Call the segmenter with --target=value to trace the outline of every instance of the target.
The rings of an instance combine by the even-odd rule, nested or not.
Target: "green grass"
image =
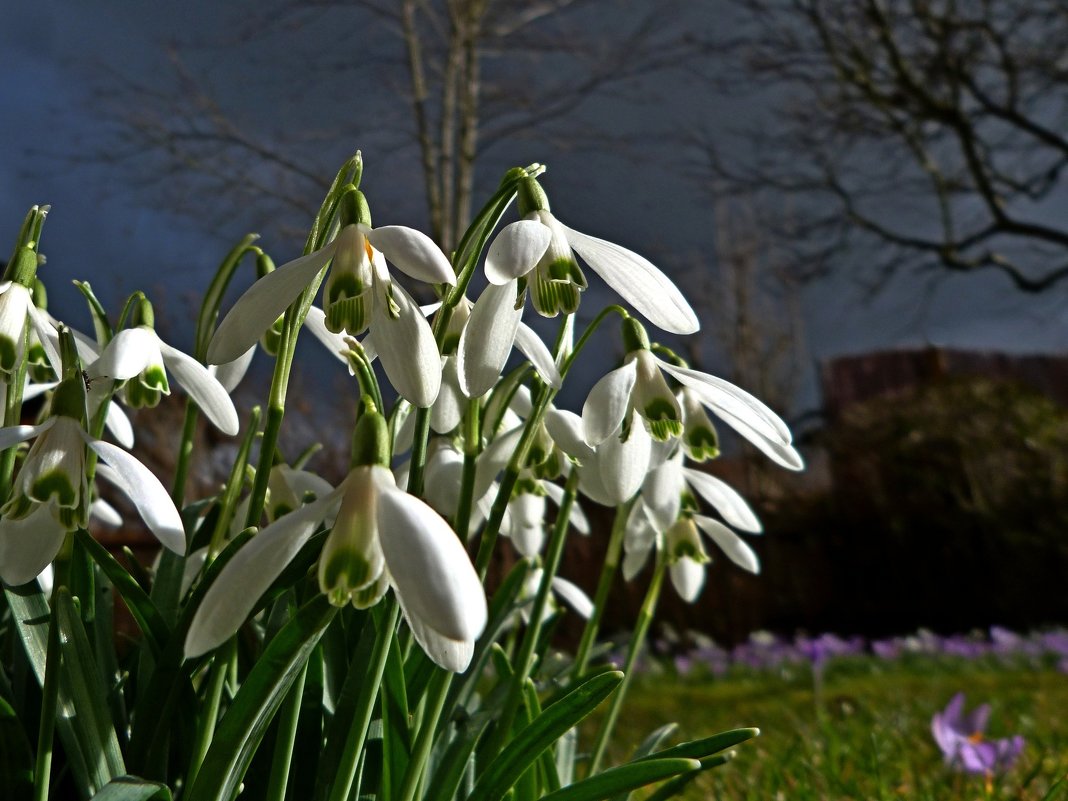
[[[908,665],[886,665],[870,659],[856,659],[830,666],[818,704],[807,670],[797,669],[794,676],[754,675],[717,680],[710,678],[677,678],[672,671],[642,676],[634,683],[618,725],[613,758],[622,761],[649,731],[670,720],[680,723],[679,737],[689,739],[740,726],[757,726],[763,735],[739,747],[734,761],[701,776],[682,798],[769,801],[908,799],[918,801],[949,799],[1002,799],[1068,801],[1068,781],[1050,793],[1050,789],[1068,770],[1068,676],[1047,670],[916,661]],[[1010,772],[987,783],[983,777],[958,774],[945,767],[930,732],[930,719],[958,690],[966,692],[968,708],[988,700],[993,707],[988,734],[993,738],[1021,733],[1028,741],[1022,758]]]

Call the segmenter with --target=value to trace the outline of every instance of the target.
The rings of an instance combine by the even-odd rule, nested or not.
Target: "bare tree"
[[[763,90],[770,113],[753,113],[750,124],[738,128],[746,144],[702,141],[702,165],[731,189],[760,192],[772,207],[787,198],[798,214],[771,230],[814,274],[848,263],[879,288],[888,277],[906,269],[942,268],[954,272],[1000,271],[1022,292],[1040,292],[1068,279],[1068,227],[1063,212],[1065,167],[1068,162],[1068,8],[1062,0],[866,0],[844,3],[827,0],[733,0],[734,25],[710,48],[718,58],[715,79],[723,88],[741,88],[750,112],[755,92]]]
[[[168,52],[173,73],[166,86],[113,70],[107,75],[94,102],[114,121],[110,137],[90,157],[129,166],[151,198],[178,212],[223,222],[239,215],[250,227],[289,221],[294,229],[303,224],[337,165],[357,147],[417,153],[431,234],[448,252],[470,220],[477,165],[497,144],[521,138],[557,139],[575,147],[587,142],[621,141],[609,124],[599,125],[582,108],[594,98],[639,103],[635,83],[655,73],[678,69],[700,48],[670,3],[653,6],[631,0],[535,0],[531,2],[480,0],[322,0],[314,3],[276,0],[252,16],[236,20],[231,31],[211,46],[171,43]],[[266,81],[271,74],[291,88],[268,88],[279,104],[276,114],[242,113],[241,95],[234,83]],[[333,97],[334,113],[324,120],[303,111],[311,98]],[[221,51],[238,70],[213,71],[207,54]]]

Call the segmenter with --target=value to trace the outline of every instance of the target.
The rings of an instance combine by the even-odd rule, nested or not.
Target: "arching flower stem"
[[[610,591],[621,561],[623,542],[628,518],[635,501],[634,497],[617,508],[603,562],[593,603],[593,613],[587,621],[582,634],[573,665],[573,673],[576,680],[584,676],[592,649],[597,637],[602,616]]]
[[[523,689],[534,668],[535,652],[541,633],[542,624],[551,593],[552,580],[559,568],[569,528],[570,516],[577,493],[579,473],[576,467],[572,466],[565,484],[564,493],[544,557],[542,577],[530,613],[530,618],[525,630],[518,653],[513,663],[514,671],[505,702],[498,718],[493,738],[486,752],[488,759],[492,759],[499,751],[510,734],[522,697]]]
[[[433,331],[440,354],[443,349],[453,310],[463,299],[480,257],[487,245],[490,237],[504,213],[515,199],[521,180],[541,174],[545,169],[543,165],[535,164],[525,168],[514,168],[507,173],[499,189],[484,206],[462,237],[453,257],[453,263],[457,276],[456,286],[444,296],[442,304],[434,318]],[[427,453],[431,412],[429,408],[420,408],[415,412],[416,418],[408,483],[408,491],[417,496],[421,496],[423,487],[423,476]]]
[[[613,694],[610,701],[610,705],[599,730],[592,751],[587,775],[592,776],[598,773],[626,694],[634,674],[634,666],[646,639],[658,602],[667,565],[667,561],[662,553],[658,553],[654,572],[640,610],[630,639],[623,669],[624,678]]]

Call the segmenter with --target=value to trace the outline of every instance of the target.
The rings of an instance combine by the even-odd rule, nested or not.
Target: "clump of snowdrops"
[[[416,229],[373,224],[358,154],[341,168],[311,227],[302,256],[278,268],[250,234],[226,256],[203,300],[191,355],[166,344],[155,331],[152,303],[139,291],[113,319],[83,282],[91,320],[89,335],[49,315],[38,269],[46,207],[33,207],[22,226],[0,290],[0,377],[4,390],[4,426],[0,431],[0,574],[4,584],[0,783],[10,798],[191,799],[236,798],[414,801],[626,798],[634,788],[656,784],[655,798],[670,798],[702,772],[723,764],[756,729],[694,734],[699,738],[673,745],[671,725],[650,733],[625,764],[606,766],[606,750],[666,575],[683,598],[696,600],[703,584],[708,540],[744,569],[757,571],[756,557],[735,530],[758,534],[761,524],[735,490],[694,466],[719,454],[710,412],[789,470],[802,467],[784,423],[741,388],[687,366],[677,353],[652,341],[647,326],[678,336],[696,333],[699,320],[675,285],[643,256],[567,227],[551,213],[538,165],[510,170],[449,257]],[[350,370],[356,415],[348,474],[336,487],[278,452],[296,343],[306,329]],[[188,397],[170,489],[129,452],[135,434],[123,407],[153,407],[177,383]],[[618,569],[631,581],[649,559],[655,564],[621,672],[597,648],[600,617]],[[164,548],[152,572],[119,561],[91,535],[97,527],[125,522],[98,494],[102,482],[126,496]],[[581,505],[589,501],[617,510],[593,600],[561,574],[566,537],[589,530]],[[228,479],[204,498],[185,497],[196,426],[201,415],[238,444]],[[594,385],[579,414],[552,404],[575,365],[598,365],[582,353],[593,331],[611,324],[620,333],[624,359]],[[268,399],[241,419],[229,396],[259,349],[274,361]],[[550,645],[549,623],[565,613],[587,620],[577,653],[565,659]],[[575,319],[593,273],[623,302]],[[511,572],[487,588],[485,574],[504,536],[520,556]],[[112,612],[117,594],[141,631],[133,642],[116,642]],[[549,344],[522,320],[525,313],[557,319],[558,333]],[[603,704],[596,732],[580,737],[578,723]],[[44,412],[25,422],[23,401],[45,395]],[[226,290],[248,287],[219,321]],[[421,307],[401,282],[416,291],[439,301]]]

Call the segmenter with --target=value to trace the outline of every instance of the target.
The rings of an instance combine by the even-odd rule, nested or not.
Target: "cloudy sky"
[[[70,279],[86,278],[113,309],[127,293],[141,287],[168,299],[164,312],[178,342],[189,342],[192,326],[180,323],[189,299],[203,289],[226,248],[246,232],[235,224],[232,230],[212,230],[148,204],[123,170],[79,162],[98,147],[110,122],[93,96],[107,71],[135,77],[144,84],[165,86],[170,79],[163,43],[176,37],[187,41],[224,34],[234,18],[233,7],[218,3],[147,4],[118,0],[89,4],[61,0],[53,3],[9,4],[0,33],[0,82],[4,123],[0,128],[0,237],[11,244],[27,207],[37,202],[53,205],[42,243],[49,262],[43,271],[54,311],[81,326],[88,324]],[[585,151],[547,152],[552,146],[521,139],[497,146],[479,177],[490,186],[507,166],[538,160],[549,163],[547,180],[555,212],[571,226],[628,245],[674,267],[707,256],[713,246],[708,200],[685,176],[685,159],[666,152],[657,131],[699,126],[711,130],[751,111],[740,98],[694,97],[692,86],[673,78],[648,80],[639,103],[602,99],[577,113],[624,129],[650,157],[625,161]],[[930,344],[1023,352],[1062,350],[1068,341],[1068,326],[1057,290],[1036,298],[1017,295],[1002,279],[993,276],[951,277],[935,282],[902,275],[872,302],[848,277],[829,278],[804,290],[806,360],[812,361],[865,350]],[[307,89],[295,73],[290,84],[269,55],[216,49],[194,56],[214,83],[221,102],[238,117],[285,125],[287,108],[297,122],[311,115],[325,128],[333,115],[390,90],[388,64],[369,64],[364,80]],[[376,222],[420,223],[419,178],[417,163],[388,143],[392,130],[385,125],[370,141],[321,143],[331,164],[339,164],[356,146],[363,149],[366,165],[365,186],[376,208]],[[264,230],[264,244],[280,262],[295,254],[289,242],[275,243]],[[711,5],[695,12],[690,25],[712,25]],[[811,406],[815,397],[810,385],[798,406]],[[714,346],[708,345],[709,368],[715,368]],[[261,47],[281,46],[277,36]],[[706,330],[715,324],[704,311]]]

